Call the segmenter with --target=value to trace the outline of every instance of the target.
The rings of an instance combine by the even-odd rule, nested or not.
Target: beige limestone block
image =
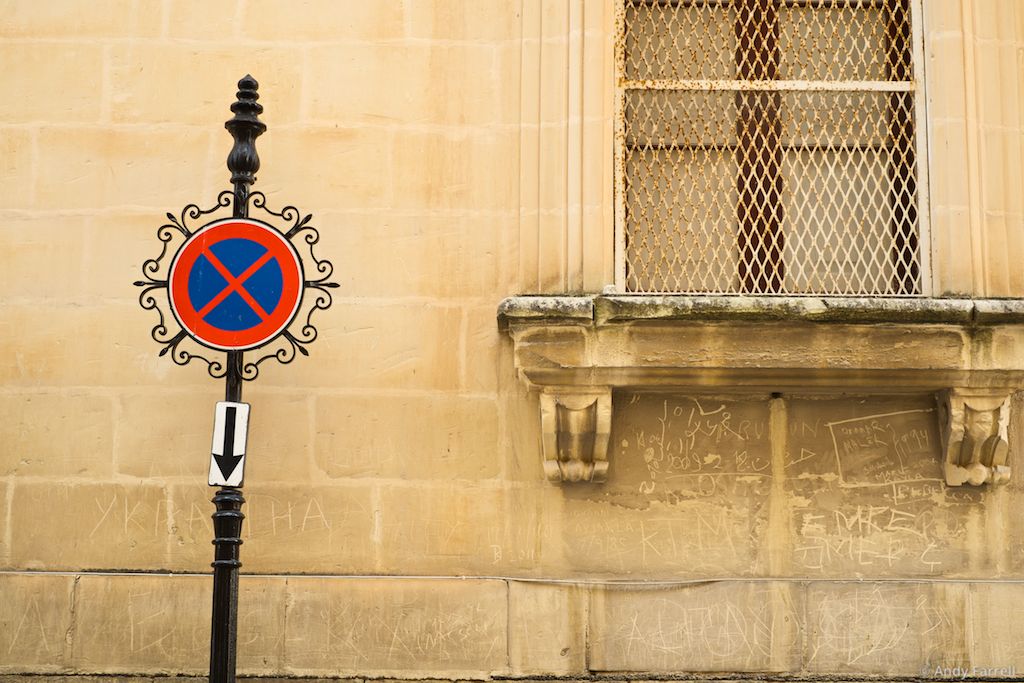
[[[798,620],[803,608],[801,594],[785,583],[748,583],[730,581],[704,583],[675,588],[636,590],[610,588],[593,593],[590,626],[590,669],[594,671],[693,671],[784,672],[798,670],[800,655],[800,631]]]
[[[231,114],[229,107],[233,101],[238,80],[250,72],[259,82],[260,101],[265,107],[263,119],[273,131],[278,126],[294,123],[298,120],[302,85],[302,55],[298,45],[288,48],[253,46],[246,47],[244,61],[239,59],[239,49],[220,45],[198,45],[129,43],[116,45],[111,52],[111,118],[116,123],[169,123],[201,126],[214,132]],[[218,140],[226,150],[230,149],[231,137],[225,132]],[[179,93],[181,97],[168,97],[168,93]]]
[[[1019,637],[1017,625],[1024,607],[1024,591],[1020,584],[985,584],[979,583],[970,585],[970,601],[969,626],[967,632],[971,637],[970,646],[970,665],[983,669],[998,669],[1012,666],[1017,670],[1012,674],[1002,673],[1004,677],[1020,676],[1020,670],[1024,661],[1024,645]],[[987,677],[999,677],[997,672],[989,672]],[[981,672],[975,672],[976,677],[986,677]]]
[[[516,367],[556,366],[561,367],[583,366],[590,362],[587,351],[589,336],[588,330],[582,327],[563,326],[558,328],[550,327],[537,327],[533,329],[515,332]]]
[[[938,207],[932,213],[931,218],[933,247],[936,253],[955,253],[970,246],[965,236],[957,231],[969,224],[970,214],[968,207]],[[939,258],[934,261],[934,284],[933,293],[937,296],[968,296],[972,293],[973,267],[971,259],[963,258]]]
[[[165,391],[134,393],[126,391],[118,394],[119,412],[116,461],[118,473],[143,479],[177,477],[205,481],[208,474],[212,439],[214,406],[219,396],[205,396],[191,392],[173,392]]]
[[[65,676],[61,675],[48,675],[42,678],[35,674],[17,674],[8,676],[0,675],[0,683],[109,683],[110,677],[106,676],[72,675]],[[154,679],[150,677],[120,676],[117,683],[154,683]],[[194,678],[174,677],[168,677],[160,676],[160,683],[194,683]]]
[[[314,486],[299,484],[266,484],[253,482],[243,490],[245,499],[241,557],[245,571],[259,573],[373,573],[375,565],[377,519],[369,485]],[[212,497],[216,489],[202,485],[172,487],[174,533],[171,539],[169,565],[173,570],[204,571],[212,559]]]
[[[200,674],[208,671],[210,614],[212,584],[209,576],[80,576],[72,666],[79,670],[101,673],[135,672]],[[242,576],[239,581],[238,644],[238,671],[244,674],[281,674],[284,639],[285,580]]]
[[[183,383],[201,384],[216,396],[204,368],[194,365],[186,369],[175,366],[168,357],[158,358],[159,347],[148,334],[158,319],[154,313],[142,310],[132,300],[121,303],[100,303],[84,306],[43,307],[25,304],[0,306],[0,352],[13,361],[0,366],[0,381],[10,385],[29,386],[129,386]]]
[[[0,524],[0,566],[5,567],[10,566],[9,556],[10,554],[10,533],[9,526],[7,522],[10,518],[9,509],[11,486],[5,481],[0,481],[0,513],[4,522]]]
[[[518,178],[509,170],[517,167],[519,152],[518,134],[514,131],[461,129],[455,132],[433,132],[401,131],[395,133],[393,164],[394,207],[411,210],[435,209],[440,210],[508,210],[518,207]]]
[[[364,580],[289,578],[286,652],[286,669],[290,674],[373,675],[403,678],[433,676],[444,678],[468,677],[477,678],[507,671],[507,587],[504,582],[479,580]]]
[[[401,37],[403,32],[403,9],[401,3],[338,3],[331,0],[302,0],[284,5],[274,0],[254,0],[246,3],[242,34],[251,39],[277,42],[292,41],[303,43],[314,41],[335,41],[354,42],[391,41]],[[338,83],[338,89],[344,91],[349,84]],[[321,87],[330,87],[327,83],[312,83]]]
[[[356,214],[332,213],[317,216],[316,224],[322,232],[320,250],[334,262],[336,279],[345,297],[435,297],[447,299],[477,299],[488,296],[488,302],[500,300],[512,289],[500,280],[502,261],[509,258],[502,241],[517,226],[515,217],[468,216],[462,217],[435,216],[428,214],[405,215],[368,213]],[[495,306],[489,306],[492,320]]]
[[[126,211],[111,215],[97,215],[88,221],[88,228],[80,238],[85,243],[80,255],[84,272],[76,286],[81,296],[134,303],[142,290],[131,285],[142,278],[142,267],[145,260],[156,258],[160,253],[162,244],[157,237],[157,229],[166,222],[165,211],[154,211],[142,213],[131,213]],[[165,269],[169,264],[169,255],[164,258]],[[175,207],[175,212],[179,214],[182,207]],[[73,235],[65,235],[63,239],[70,239]],[[182,244],[179,240],[174,242],[174,246]],[[155,324],[156,314],[152,312],[153,319]]]
[[[42,128],[38,133],[37,204],[40,208],[96,209],[120,206],[147,206],[166,212],[168,197],[182,197],[192,202],[206,196],[204,179],[211,154],[210,144],[214,129],[180,127],[155,129],[76,127]]]
[[[7,209],[11,208],[22,209],[33,207],[37,173],[40,165],[35,157],[35,132],[27,129],[2,128],[0,132],[0,185],[5,189],[0,195],[0,209]]]
[[[488,479],[497,477],[501,471],[497,408],[495,399],[444,394],[397,396],[377,396],[361,394],[350,396],[321,396],[316,399],[316,464],[331,478],[364,477],[408,479]]]
[[[181,477],[188,480],[205,481],[209,470],[215,403],[223,398],[211,392],[186,391],[137,393],[125,392],[119,395],[120,409],[118,427],[117,469],[119,473],[145,478]],[[262,482],[286,480],[309,481],[310,412],[307,398],[259,391],[258,386],[242,398],[251,405],[245,467],[245,482]]]
[[[239,675],[265,675],[284,673],[287,584],[285,579],[278,577],[262,577],[241,575],[239,579],[238,626],[237,645],[238,649],[237,664]]]
[[[615,492],[570,493],[563,507],[563,549],[565,561],[572,570],[591,574],[643,577],[711,577],[724,575],[745,575],[756,571],[763,546],[773,540],[766,535],[768,485],[766,480],[749,476],[745,482],[733,477],[703,477],[698,480],[708,493],[693,492],[699,498],[686,500],[677,493],[658,499],[635,493]],[[614,470],[620,459],[610,468],[609,481],[614,482]]]
[[[785,462],[786,505],[794,538],[791,561],[802,576],[879,577],[891,575],[938,576],[964,573],[970,566],[980,570],[967,520],[971,512],[985,512],[989,499],[982,491],[946,486],[942,472],[943,454],[938,432],[938,412],[933,394],[912,396],[829,399],[797,399],[788,401],[788,445]]]
[[[354,44],[317,46],[310,49],[307,77],[310,88],[307,95],[310,119],[344,125],[436,124],[466,126],[494,124],[503,118],[501,91],[510,84],[498,82],[495,65],[496,51],[492,45],[438,44],[420,42],[409,44]],[[322,87],[326,84],[337,84],[339,87]]]
[[[114,430],[113,403],[109,397],[76,391],[71,393],[24,393],[0,394],[0,413],[5,417],[0,424],[0,475],[37,475],[59,477],[103,477],[111,474],[113,469],[113,434]]]
[[[174,0],[170,5],[167,15],[167,33],[169,37],[191,41],[215,41],[222,44],[229,40],[233,42],[244,35],[242,19],[244,3],[239,0],[229,0],[213,4],[200,0]]]
[[[727,400],[671,394],[644,394],[626,391],[616,394],[610,436],[608,481],[601,487],[567,487],[562,507],[564,557],[573,570],[654,577],[744,575],[758,570],[758,559],[775,541],[767,531],[772,475],[767,400]]]
[[[520,26],[521,2],[500,2],[464,3],[457,0],[413,0],[405,4],[407,30],[410,37],[418,39],[446,39],[464,41],[485,42],[517,40],[520,36]]]
[[[507,337],[498,330],[493,306],[467,308],[465,312],[466,324],[465,350],[462,357],[463,365],[463,388],[468,391],[494,392],[499,390],[499,373],[514,366]]]
[[[54,305],[55,299],[64,301],[80,297],[86,284],[85,256],[88,245],[88,229],[91,219],[81,216],[39,215],[5,216],[0,234],[0,291],[4,291],[7,299],[34,299],[46,301],[47,305]],[[126,293],[125,281],[120,281],[121,294]]]
[[[75,577],[58,575],[9,575],[0,575],[0,671],[26,671],[49,672],[64,670],[68,663],[68,635],[72,625],[72,608]]]
[[[971,359],[976,367],[1013,367],[1018,364],[1024,349],[1023,337],[1024,327],[1018,326],[996,326],[987,334],[977,333],[974,338],[975,343],[972,352],[975,356]]]
[[[579,586],[521,582],[511,581],[509,585],[509,656],[511,673],[518,676],[531,674],[558,675],[583,674],[586,668],[586,645],[588,590]]]
[[[48,481],[35,483],[19,482],[13,485],[12,508],[10,512],[11,536],[10,565],[19,568],[58,570],[101,569],[159,569],[165,566],[168,535],[168,515],[165,491],[161,486],[139,482],[131,484],[95,483],[68,484]]]
[[[97,85],[103,79],[103,51],[101,46],[94,43],[48,42],[13,43],[9,42],[0,46],[0,61],[6,66],[0,77],[0,89],[12,95],[0,101],[0,122],[56,122],[61,123],[98,121],[100,115],[102,91]]]
[[[737,325],[729,336],[730,343],[722,346],[720,334],[730,330],[728,325],[710,332],[707,328],[666,325],[637,326],[598,331],[595,349],[597,363],[614,365],[637,364],[676,364],[686,367],[758,367],[769,364],[773,367],[806,368],[812,361],[816,367],[898,369],[906,366],[908,357],[915,359],[915,367],[928,367],[936,369],[960,369],[965,341],[958,330],[927,328],[910,338],[901,330],[851,325],[838,332],[834,326],[809,324],[805,326],[764,327],[761,334],[751,335],[748,328]]]
[[[392,164],[393,134],[387,130],[331,127],[316,128],[306,127],[276,130],[261,137],[257,143],[262,165],[255,188],[267,194],[269,206],[279,211],[286,204],[291,204],[306,212],[313,212],[317,215],[332,210],[346,210],[390,207],[392,203]],[[231,147],[229,139],[221,143],[225,156]]]
[[[314,481],[312,455],[313,421],[313,400],[310,396],[279,393],[263,390],[255,385],[246,394],[245,400],[251,404],[245,476],[247,481],[254,483],[277,481],[299,482]]]
[[[381,569],[388,573],[471,575],[493,571],[495,567],[507,568],[517,564],[511,560],[513,549],[507,547],[506,526],[523,524],[523,519],[514,519],[505,514],[506,496],[502,489],[440,484],[430,487],[396,483],[381,486],[381,522],[380,537]]]
[[[311,348],[311,358],[301,357],[289,366],[266,365],[261,367],[260,382],[265,386],[295,386],[336,388],[453,390],[458,388],[459,339],[461,312],[454,308],[408,303],[393,304],[380,302],[336,301],[332,308],[315,318],[320,337]]]
[[[161,4],[142,0],[111,0],[104,5],[103,11],[97,11],[92,7],[54,3],[14,2],[4,7],[4,20],[0,25],[0,35],[15,37],[43,38],[124,37],[144,38],[159,35],[161,27]]]
[[[549,487],[543,467],[541,436],[541,419],[538,396],[518,380],[511,357],[512,352],[510,345],[502,350],[507,362],[499,366],[499,380],[503,388],[499,393],[499,411],[503,419],[500,437],[506,449],[507,460],[505,478],[510,481],[524,482],[531,486],[541,486],[539,490],[552,494],[557,491],[559,497],[555,509],[560,509],[561,492],[559,488]]]
[[[960,584],[864,583],[859,582],[835,583],[814,582],[807,587],[804,668],[812,673],[833,673],[880,674],[888,676],[931,676],[937,666],[948,667],[961,666],[969,661],[966,638],[967,586]]]

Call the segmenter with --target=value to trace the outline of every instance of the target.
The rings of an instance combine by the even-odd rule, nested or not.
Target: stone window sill
[[[1024,386],[1024,300],[982,299],[648,296],[590,296],[527,296],[504,299],[498,310],[499,326],[511,336],[517,373],[540,397],[543,457],[548,478],[554,481],[602,481],[606,474],[613,391],[623,388],[655,390],[680,389],[717,393],[884,394],[934,393],[938,400],[947,484],[1001,483],[1010,477],[1005,463],[1010,396]]]

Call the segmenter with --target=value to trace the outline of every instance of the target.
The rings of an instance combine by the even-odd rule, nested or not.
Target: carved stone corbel
[[[540,394],[543,463],[546,476],[551,482],[602,482],[606,479],[608,467],[607,454],[611,422],[611,389],[607,387],[570,388],[565,390],[555,387],[545,387]]]
[[[1009,481],[1010,469],[1006,464],[1008,450],[1007,427],[1009,418],[1011,391],[1004,389],[991,390],[954,388],[939,393],[940,427],[944,457],[944,472],[947,485],[956,486],[965,484],[980,485],[986,483],[997,485]]]

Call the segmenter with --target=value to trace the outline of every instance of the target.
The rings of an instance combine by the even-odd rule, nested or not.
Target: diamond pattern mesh
[[[625,287],[627,291],[740,294],[913,295],[921,293],[914,85],[912,64],[910,0],[622,0],[620,53],[619,198],[625,226]]]

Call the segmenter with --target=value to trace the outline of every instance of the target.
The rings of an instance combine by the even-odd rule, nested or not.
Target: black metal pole
[[[213,683],[235,683],[237,628],[238,571],[241,566],[240,558],[241,532],[244,515],[241,510],[245,501],[240,488],[221,487],[212,499],[217,509],[213,514],[215,557],[213,564],[213,592],[209,681]],[[227,159],[234,191],[233,217],[247,218],[249,191],[261,164],[255,147],[255,139],[266,130],[266,125],[257,119],[264,109],[258,102],[258,83],[251,75],[247,75],[238,82],[237,100],[230,107],[235,116],[224,124],[235,141]],[[242,398],[242,381],[243,353],[239,351],[227,352],[225,401],[240,402]]]

